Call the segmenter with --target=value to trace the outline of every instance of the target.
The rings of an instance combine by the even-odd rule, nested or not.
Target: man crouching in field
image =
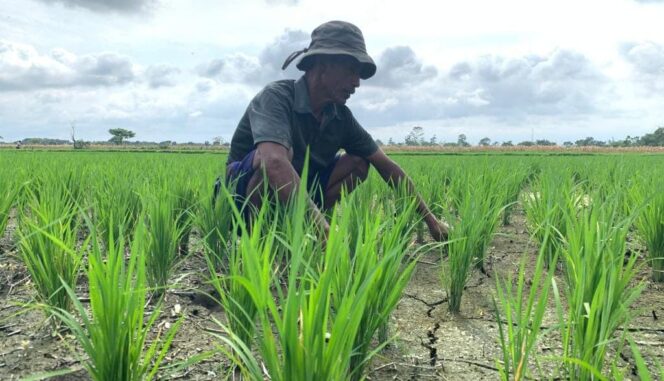
[[[332,207],[339,199],[343,188],[350,192],[367,177],[370,163],[376,169],[384,180],[394,187],[406,180],[409,189],[415,193],[414,186],[400,166],[386,156],[371,136],[355,119],[345,103],[360,85],[360,79],[366,80],[376,73],[376,65],[367,53],[362,33],[355,25],[340,21],[332,21],[321,25],[312,32],[312,40],[308,48],[295,52],[288,57],[282,68],[284,69],[300,55],[297,68],[306,73],[297,80],[281,80],[269,84],[252,99],[233,136],[227,166],[226,181],[236,181],[235,190],[237,196],[244,197],[250,194],[250,202],[255,205],[260,202],[260,195],[254,190],[261,189],[264,170],[270,188],[276,191],[279,200],[286,202],[299,186],[307,149],[310,156],[308,183],[320,188],[311,192],[310,208],[316,220],[327,233],[329,226],[320,209]],[[426,223],[433,238],[438,241],[446,240],[448,232],[446,225],[437,220],[418,194],[418,210]],[[344,149],[345,154],[338,154],[339,149]]]

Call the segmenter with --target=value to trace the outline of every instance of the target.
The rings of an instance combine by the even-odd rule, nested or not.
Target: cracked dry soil
[[[500,228],[488,253],[487,274],[474,272],[465,291],[459,316],[447,312],[447,295],[441,287],[440,274],[442,261],[438,252],[427,253],[418,264],[415,273],[390,321],[389,334],[396,339],[373,359],[368,376],[369,380],[497,380],[496,360],[500,357],[492,298],[495,287],[495,274],[515,274],[522,254],[528,255],[531,270],[537,249],[529,240],[522,211],[516,209],[511,225]],[[24,267],[16,258],[14,228],[12,221],[4,237],[0,237],[0,380],[14,380],[42,372],[66,368],[80,369],[70,374],[53,378],[57,380],[89,380],[81,365],[81,354],[70,335],[54,336],[42,313],[35,310],[16,316],[21,307],[16,304],[30,301],[34,294]],[[223,313],[213,304],[191,292],[179,290],[168,292],[157,327],[176,322],[178,309],[187,316],[167,357],[166,363],[177,362],[212,349],[215,342],[208,331],[218,329],[211,322],[211,316],[223,320]],[[649,283],[634,309],[636,317],[628,328],[649,362],[655,361],[664,362],[664,286]],[[191,366],[162,376],[166,379],[199,380],[219,379],[230,368],[226,359],[217,355]],[[180,267],[175,277],[188,289],[203,289],[205,264],[198,255],[191,255]],[[540,336],[537,353],[545,356],[554,354],[561,348],[556,332]],[[631,371],[631,354],[623,351],[620,365]],[[554,324],[551,304],[544,325]],[[195,254],[201,251],[194,236],[190,250]],[[630,251],[638,253],[644,250],[630,242]],[[78,295],[85,295],[87,286],[82,280]],[[541,366],[545,374],[552,366],[542,361]],[[645,268],[640,276],[648,280],[648,272]]]
[[[533,272],[538,246],[529,240],[522,209],[518,208],[514,212],[511,225],[501,227],[494,238],[487,257],[487,275],[476,270],[471,276],[462,299],[461,313],[457,315],[448,312],[447,295],[441,287],[441,261],[439,253],[428,253],[418,265],[416,271],[392,317],[390,328],[396,340],[388,349],[374,359],[372,373],[368,376],[373,380],[499,380],[496,362],[501,356],[498,340],[498,325],[495,318],[492,298],[495,291],[495,274],[505,277],[509,274],[516,275],[522,255],[528,255],[527,281]],[[632,309],[636,315],[627,329],[639,346],[652,368],[653,361],[664,363],[664,286],[649,281],[649,270],[646,266],[639,275],[648,285]],[[550,356],[558,354],[561,346],[557,330],[547,334],[541,333],[537,346],[537,355]],[[621,351],[619,365],[627,370],[627,376],[635,380],[631,351]],[[533,371],[534,377],[545,379],[556,364],[540,361],[541,372]],[[550,301],[543,325],[550,327],[556,323],[553,302]],[[629,241],[628,246],[633,253],[643,253],[643,248],[636,243]],[[563,282],[558,271],[556,278],[559,285]],[[609,351],[608,358],[615,352]]]

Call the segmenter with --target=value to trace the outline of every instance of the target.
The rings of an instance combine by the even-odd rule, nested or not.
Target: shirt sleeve
[[[288,101],[286,94],[281,94],[277,89],[266,87],[251,101],[248,110],[248,116],[254,145],[263,142],[273,142],[283,145],[286,149],[290,149],[292,145],[291,128],[291,106]]]
[[[359,123],[350,112],[346,115],[350,120],[342,148],[348,153],[365,158],[371,155],[377,151],[378,147],[373,138]]]

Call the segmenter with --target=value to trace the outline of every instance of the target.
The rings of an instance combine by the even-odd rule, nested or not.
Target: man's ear
[[[316,79],[314,80],[320,81],[321,78],[324,73],[326,73],[329,68],[329,64],[323,61],[318,61],[320,62],[316,62],[312,68],[312,76]]]
[[[313,67],[315,76],[320,77],[320,75],[326,71],[327,71],[328,65],[324,62],[322,61],[318,61],[320,62],[316,62],[314,68]]]

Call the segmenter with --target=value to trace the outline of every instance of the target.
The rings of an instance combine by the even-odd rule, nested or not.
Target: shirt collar
[[[303,74],[299,79],[295,81],[294,88],[294,111],[300,113],[307,114],[305,113],[313,114],[310,102],[308,88],[305,76]],[[339,106],[336,104],[332,104],[332,107],[327,107],[324,112],[331,112],[331,117],[339,119],[343,119],[339,110]]]

